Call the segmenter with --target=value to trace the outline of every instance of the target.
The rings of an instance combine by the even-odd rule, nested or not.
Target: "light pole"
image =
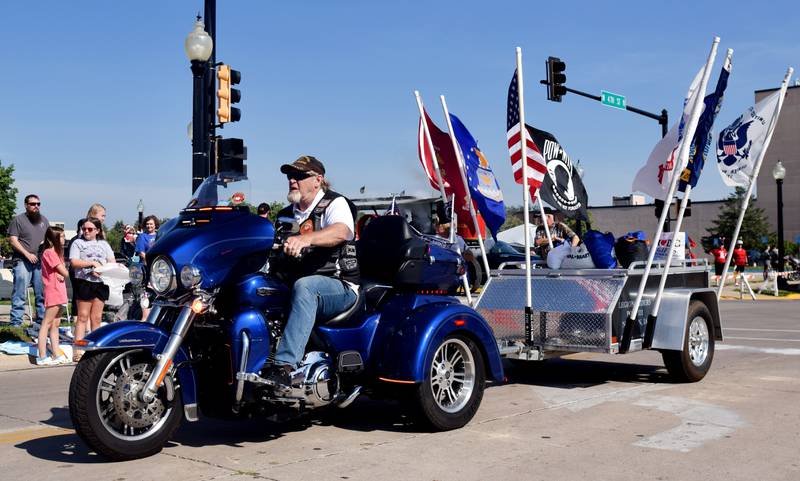
[[[784,268],[784,255],[783,210],[782,187],[783,181],[785,177],[786,171],[779,159],[772,171],[773,178],[775,179],[777,187],[777,211],[778,219],[777,223],[778,249],[778,272],[783,272]],[[779,288],[785,286],[784,278],[779,276],[778,279]]]
[[[138,205],[137,204],[138,220],[138,230],[140,231],[144,231],[143,220],[144,205],[142,199],[140,199]]]
[[[208,71],[208,62],[213,50],[213,39],[206,33],[203,21],[198,16],[193,28],[186,38],[185,43],[185,51],[191,63],[191,69],[193,76],[193,106],[192,125],[193,129],[192,138],[192,193],[210,173],[209,150],[209,123],[210,93],[207,88],[206,75]]]

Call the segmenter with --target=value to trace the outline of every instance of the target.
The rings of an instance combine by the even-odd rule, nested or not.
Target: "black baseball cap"
[[[290,164],[283,164],[280,169],[283,174],[287,174],[291,172],[312,172],[321,175],[325,175],[325,169],[323,165],[319,160],[312,156],[304,155],[299,158]]]

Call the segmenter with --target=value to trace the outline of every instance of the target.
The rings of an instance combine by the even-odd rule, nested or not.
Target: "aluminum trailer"
[[[644,271],[644,262],[636,262],[627,269],[610,269],[556,270],[535,268],[531,270],[532,312],[530,323],[525,321],[525,269],[502,269],[494,271],[478,299],[476,308],[493,329],[501,355],[512,359],[536,361],[555,356],[581,352],[624,354],[623,332]],[[649,319],[664,264],[654,263],[639,307],[627,353],[647,348],[661,351],[667,371],[679,381],[692,382],[702,379],[709,370],[713,358],[715,341],[722,341],[721,321],[715,291],[709,287],[709,270],[707,262],[703,260],[672,261],[657,320]],[[651,340],[646,338],[646,322],[655,322]]]

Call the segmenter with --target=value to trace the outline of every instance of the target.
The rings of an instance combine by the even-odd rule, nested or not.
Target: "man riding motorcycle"
[[[345,197],[331,190],[325,176],[325,168],[319,160],[312,156],[302,156],[292,163],[282,165],[280,171],[287,176],[289,187],[287,198],[290,204],[278,213],[278,219],[292,219],[299,227],[299,234],[288,238],[283,245],[284,255],[276,261],[281,265],[277,269],[292,287],[291,310],[272,365],[267,370],[266,378],[277,386],[288,389],[291,385],[290,374],[301,361],[316,319],[333,316],[351,307],[357,299],[359,276],[354,239],[355,206]]]

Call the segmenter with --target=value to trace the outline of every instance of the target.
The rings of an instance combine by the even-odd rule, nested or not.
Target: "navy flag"
[[[547,173],[544,177],[540,191],[541,199],[568,217],[589,221],[587,209],[588,203],[588,196],[577,168],[554,136],[547,132],[526,125],[528,133],[541,152],[546,162]]]
[[[713,142],[712,129],[714,121],[721,107],[724,92],[727,86],[732,64],[731,60],[732,50],[729,50],[718,79],[715,91],[704,98],[704,109],[700,117],[690,151],[687,165],[681,173],[678,188],[679,192],[685,192],[687,185],[691,185],[694,190],[704,165],[707,154]]]
[[[492,234],[495,238],[499,229],[505,222],[505,210],[502,193],[497,180],[487,160],[479,148],[476,141],[460,120],[455,115],[450,114],[453,132],[462,152],[465,163],[467,181],[471,196],[475,204]]]

